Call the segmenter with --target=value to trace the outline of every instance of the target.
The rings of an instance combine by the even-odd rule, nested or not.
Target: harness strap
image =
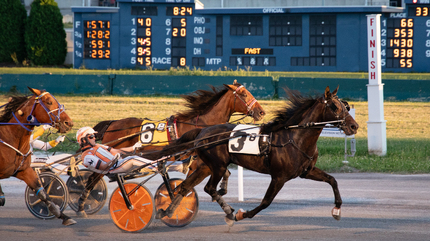
[[[16,152],[22,156],[23,156],[22,160],[19,166],[18,167],[11,176],[14,176],[22,166],[24,162],[26,157],[31,153],[31,148],[29,148],[29,151],[25,154],[24,154],[20,151],[11,145],[7,143],[0,139],[0,143],[2,143],[8,147],[12,149]]]
[[[176,139],[179,139],[177,128],[177,119],[174,119],[173,122],[174,132]]]
[[[314,155],[310,156],[307,153],[300,149],[300,148],[297,144],[293,139],[289,139],[289,141],[280,145],[276,145],[271,143],[270,146],[277,147],[281,147],[281,148],[286,146],[290,144],[298,150],[306,157],[310,160],[312,161],[314,158],[315,153],[314,151]]]
[[[24,155],[23,153],[11,145],[5,142],[1,139],[0,138],[0,143],[2,143],[15,151],[22,156],[24,156],[24,157],[28,155],[31,151],[31,148],[30,148],[28,153]]]
[[[198,128],[197,122],[198,124],[199,115],[197,115],[196,118],[196,122],[195,127]]]
[[[17,124],[18,124],[25,129],[30,132],[32,132],[32,130],[28,128],[22,123],[20,122],[14,113],[13,111],[12,114],[13,116],[17,122]]]

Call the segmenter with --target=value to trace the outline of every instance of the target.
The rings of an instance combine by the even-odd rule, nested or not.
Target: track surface
[[[200,207],[197,217],[191,224],[182,228],[172,228],[165,225],[159,220],[155,220],[143,233],[125,233],[118,229],[112,222],[106,205],[100,212],[85,219],[78,218],[70,208],[66,208],[66,213],[77,221],[75,226],[63,227],[60,220],[40,220],[31,215],[24,204],[24,195],[25,183],[14,178],[0,181],[6,196],[6,205],[0,208],[0,240],[133,240],[137,239],[156,240],[390,240],[429,240],[430,230],[430,175],[399,175],[364,173],[346,173],[344,174],[335,174],[344,203],[342,207],[342,218],[339,222],[332,218],[330,212],[333,206],[333,196],[331,188],[328,184],[302,179],[295,179],[287,182],[272,204],[253,218],[237,222],[229,229],[224,220],[224,214],[218,204],[210,202],[210,197],[202,191],[206,180],[195,188],[199,195]],[[229,185],[229,192],[225,198],[233,208],[249,210],[258,205],[270,181],[269,176],[244,170],[244,202],[237,202],[237,171],[233,170]],[[161,182],[161,178],[155,177],[146,184],[153,194]],[[108,183],[109,197],[111,192],[116,187],[116,183]],[[185,177],[180,174],[171,174],[171,177]],[[65,181],[68,176],[62,176]]]

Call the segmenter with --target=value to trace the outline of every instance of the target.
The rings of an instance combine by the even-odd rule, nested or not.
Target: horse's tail
[[[100,122],[93,127],[93,129],[97,132],[96,136],[96,140],[103,140],[104,135],[106,131],[112,123],[116,121],[117,120],[106,120],[108,121],[104,121]]]
[[[166,146],[160,151],[144,154],[142,156],[149,159],[155,160],[165,156],[172,155],[176,153],[178,153],[194,147],[195,143],[194,141],[196,138],[200,133],[202,129],[194,129],[189,131],[184,134],[178,139],[172,142],[168,145]]]

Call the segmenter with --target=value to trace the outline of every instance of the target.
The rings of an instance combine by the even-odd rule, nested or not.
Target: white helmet
[[[81,144],[81,139],[87,136],[87,135],[97,133],[97,132],[93,130],[93,128],[86,126],[87,127],[83,127],[78,130],[76,134],[76,138],[79,144]]]

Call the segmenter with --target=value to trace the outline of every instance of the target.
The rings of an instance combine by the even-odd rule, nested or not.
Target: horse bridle
[[[237,98],[245,105],[247,109],[247,113],[246,115],[252,116],[254,113],[253,109],[252,111],[252,107],[256,102],[257,104],[257,100],[253,97],[250,101],[246,102],[244,99],[239,96],[237,92],[242,88],[245,86],[241,85],[240,86],[236,88],[237,89],[233,91],[234,96],[235,94],[234,106],[233,110],[235,111],[235,107],[236,99]]]
[[[16,123],[20,125],[29,132],[33,131],[25,126],[27,125],[31,125],[38,126],[46,124],[49,125],[53,126],[60,120],[60,116],[65,110],[64,105],[61,105],[55,97],[51,95],[52,98],[57,102],[58,108],[52,110],[48,109],[41,99],[44,95],[49,94],[49,92],[44,92],[38,96],[36,96],[30,113],[26,119],[28,123],[23,124],[23,123],[19,121],[13,111],[12,114],[15,119],[18,123]],[[40,123],[37,119],[33,114],[34,110],[35,110],[36,104],[40,104],[42,107],[46,112],[51,122],[49,123]],[[23,106],[27,105],[27,104],[29,100],[23,105]],[[58,111],[56,115],[52,112]]]
[[[53,110],[49,110],[46,106],[41,99],[44,95],[48,94],[50,92],[45,92],[35,97],[35,100],[33,104],[32,109],[28,117],[27,116],[27,121],[31,123],[25,123],[25,124],[19,121],[19,120],[13,112],[12,113],[13,116],[17,122],[18,123],[1,123],[4,124],[17,124],[21,126],[25,129],[30,132],[32,132],[33,131],[25,126],[26,125],[31,125],[38,126],[44,124],[50,124],[51,126],[55,124],[57,120],[60,120],[60,116],[63,111],[64,113],[64,106],[62,105],[51,95],[54,98],[58,105],[58,108]],[[39,123],[37,119],[32,115],[35,108],[36,104],[40,104],[44,109],[47,113],[51,121],[51,123]],[[0,139],[0,143],[2,143],[12,149],[23,157],[22,161],[18,167],[11,176],[15,175],[22,166],[27,156],[31,154],[33,148],[29,148],[29,151],[25,154],[23,153],[18,149]],[[21,106],[23,106],[27,105],[30,100],[30,98],[27,102]],[[54,111],[57,111],[57,115],[53,114]],[[52,117],[54,117],[54,121],[53,119]],[[18,108],[19,109],[23,107]]]
[[[285,126],[284,129],[310,128],[314,128],[318,129],[323,128],[328,124],[336,126],[340,128],[345,125],[345,119],[347,115],[349,110],[349,104],[345,101],[339,100],[337,96],[333,97],[329,99],[331,100],[335,98],[336,99],[343,104],[345,108],[342,108],[342,112],[338,114],[337,115],[336,111],[338,108],[334,103],[328,104],[328,100],[319,101],[319,102],[324,104],[325,105],[323,115],[323,119],[325,119],[326,110],[329,109],[333,114],[336,118],[337,119],[333,121],[313,122],[309,122],[299,125],[297,125]],[[341,114],[345,115],[344,116],[343,119],[340,118]]]
[[[323,119],[325,119],[325,114],[327,109],[331,110],[336,119],[336,120],[332,122],[337,122],[337,124],[336,126],[340,128],[340,127],[345,125],[345,119],[346,117],[349,113],[349,104],[345,101],[340,100],[337,96],[334,96],[329,99],[332,101],[332,102],[330,105],[327,100],[324,100],[325,107],[323,115]],[[338,108],[333,102],[333,99],[335,99],[339,101],[339,102],[343,104],[342,108],[342,112],[338,114],[337,111]],[[343,119],[341,119],[340,115],[343,115]]]

